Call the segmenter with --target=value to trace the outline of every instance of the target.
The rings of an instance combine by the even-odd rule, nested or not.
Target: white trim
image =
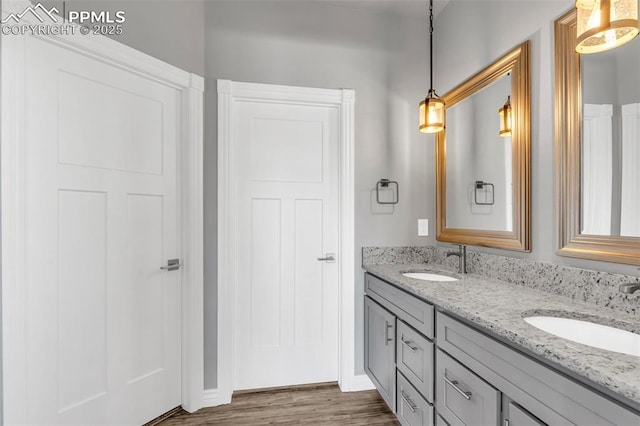
[[[375,389],[374,385],[370,378],[365,374],[357,375],[352,377],[348,385],[350,386],[346,390],[341,384],[341,391],[346,392],[351,392],[371,390]]]
[[[264,101],[329,106],[338,108],[340,120],[339,162],[340,204],[339,234],[341,262],[339,276],[340,285],[339,352],[339,385],[343,391],[359,390],[363,386],[360,379],[355,374],[355,316],[354,283],[355,279],[354,170],[354,113],[355,91],[346,89],[336,90],[234,82],[229,80],[217,80],[218,102],[218,345],[218,360],[217,371],[219,404],[230,402],[233,391],[233,311],[235,278],[233,272],[235,243],[232,231],[235,227],[235,218],[233,194],[234,186],[231,152],[231,115],[234,102],[250,101],[257,102]]]
[[[204,245],[203,241],[204,229],[203,198],[204,194],[203,183],[203,99],[204,79],[194,74],[190,74],[190,87],[183,88],[182,114],[183,118],[183,140],[181,148],[181,212],[182,250],[181,257],[184,265],[182,269],[182,328],[181,332],[182,340],[181,360],[182,364],[182,389],[181,402],[184,409],[189,412],[195,412],[203,406],[202,393],[204,386],[204,297],[203,293],[204,273]]]
[[[194,411],[202,407],[204,382],[203,325],[203,152],[203,78],[179,69],[105,37],[76,35],[36,38],[181,90],[182,100],[183,137],[180,148],[181,225],[183,230],[181,258],[185,266],[182,271],[182,406],[188,411]],[[24,221],[25,131],[25,103],[24,58],[27,36],[2,36],[2,63],[1,170],[2,255],[2,345],[4,416],[5,424],[25,424],[27,408],[26,387],[26,350],[24,338],[26,328],[24,274],[25,270]],[[4,2],[13,10],[23,7],[28,2]],[[7,9],[3,3],[2,17],[6,15]]]
[[[205,389],[203,397],[203,408],[212,407],[229,403],[220,401],[220,394],[218,389]]]

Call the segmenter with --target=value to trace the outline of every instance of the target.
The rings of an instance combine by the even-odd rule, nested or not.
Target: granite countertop
[[[522,318],[534,315],[559,315],[613,326],[640,334],[640,325],[634,316],[565,297],[492,279],[488,279],[476,274],[459,275],[445,265],[425,264],[379,264],[362,266],[365,270],[447,311],[472,322],[479,327],[518,347],[535,354],[552,364],[556,364],[621,396],[637,409],[640,405],[640,358],[595,348],[566,340],[547,333],[528,324]],[[403,277],[402,272],[434,271],[457,277],[460,281],[448,282],[425,281]]]

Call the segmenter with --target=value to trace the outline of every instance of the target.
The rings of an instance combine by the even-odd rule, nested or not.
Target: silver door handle
[[[326,257],[317,258],[318,261],[325,261],[329,263],[331,263],[335,261],[335,254],[331,253],[328,253],[324,256]]]
[[[451,386],[452,387],[467,400],[471,400],[472,392],[462,390],[462,389],[458,387],[458,381],[454,380],[454,381],[449,380],[446,376],[444,378],[445,382]]]
[[[389,337],[389,328],[390,330],[393,326],[393,324],[391,324],[387,321],[385,321],[385,346],[388,346],[388,343],[392,341],[393,341],[393,337]]]
[[[178,270],[180,269],[182,265],[180,263],[179,259],[169,259],[166,266],[161,266],[160,269],[162,270],[173,271]]]
[[[404,392],[405,391],[401,391],[401,399],[408,405],[410,410],[414,413],[415,413],[418,407],[417,406]]]

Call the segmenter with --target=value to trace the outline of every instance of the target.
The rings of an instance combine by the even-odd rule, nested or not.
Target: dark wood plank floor
[[[164,426],[227,425],[239,426],[279,424],[277,425],[399,425],[395,417],[376,391],[369,391],[342,393],[336,383],[319,384],[251,391],[236,392],[230,405],[207,408],[191,414],[184,411],[158,424]]]

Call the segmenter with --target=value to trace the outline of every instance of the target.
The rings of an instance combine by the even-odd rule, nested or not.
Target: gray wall
[[[123,34],[109,36],[115,40],[190,72],[204,76],[204,0],[132,0],[128,1],[108,0],[66,0],[66,10],[107,11],[113,12],[121,10],[125,12],[126,20],[123,24]],[[49,8],[54,6],[62,13],[62,0],[29,0],[34,4],[41,3]]]
[[[483,248],[472,248],[472,250],[535,260],[541,260],[570,266],[635,275],[640,275],[638,268],[633,266],[560,257],[555,254],[557,248],[556,211],[554,188],[554,92],[553,21],[575,5],[572,0],[548,1],[450,1],[436,20],[436,41],[434,62],[437,79],[437,89],[443,94],[505,53],[516,45],[528,39],[532,41],[531,70],[532,178],[532,252],[528,254]]]
[[[328,88],[350,88],[356,91],[355,117],[356,149],[355,189],[356,193],[356,289],[357,371],[362,373],[362,316],[363,274],[360,268],[360,247],[364,245],[421,245],[434,243],[433,237],[417,237],[417,218],[432,218],[434,156],[432,136],[421,135],[417,130],[417,105],[427,91],[425,38],[427,34],[425,20],[390,16],[358,7],[357,2],[342,2],[339,6],[311,2],[218,2],[206,2],[206,68],[207,88],[205,111],[206,116],[205,165],[205,254],[207,266],[205,272],[205,388],[216,388],[216,167],[216,106],[215,79],[222,78],[237,81]],[[380,177],[399,181],[401,198],[396,208],[383,208],[372,203],[373,190]]]

